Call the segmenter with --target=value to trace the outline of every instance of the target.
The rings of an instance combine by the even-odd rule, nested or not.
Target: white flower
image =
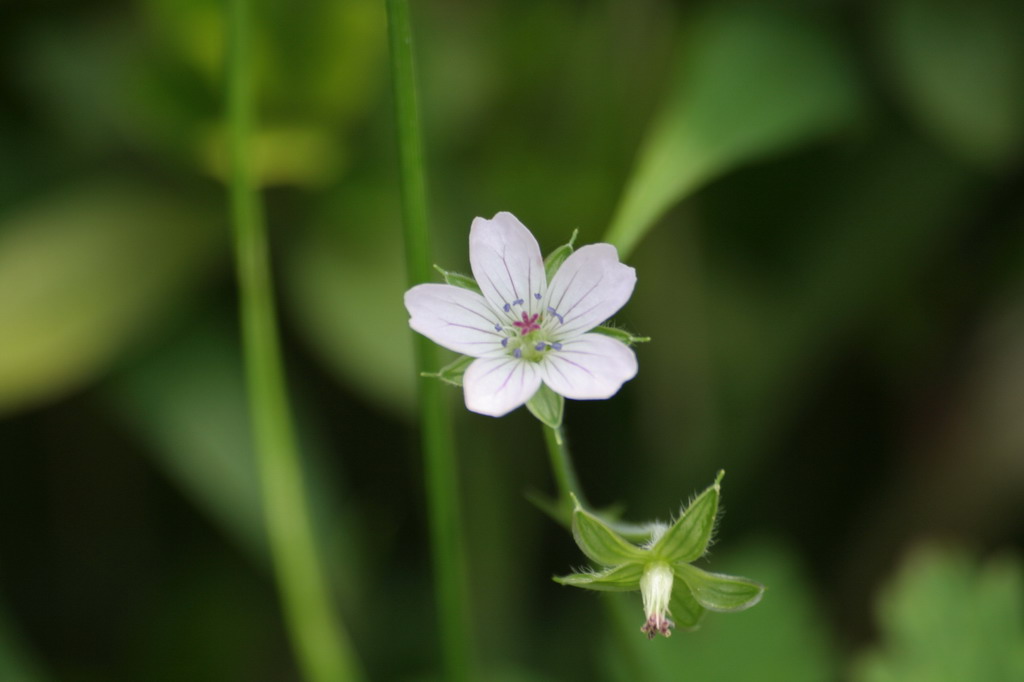
[[[626,344],[599,333],[587,333],[618,311],[631,296],[636,280],[634,269],[619,262],[616,248],[608,244],[587,245],[570,254],[548,284],[540,248],[530,231],[510,213],[500,212],[491,219],[475,218],[470,231],[470,260],[472,272],[483,294],[448,284],[420,284],[404,295],[411,328],[446,348],[477,359],[468,367],[463,378],[466,407],[473,412],[499,417],[526,403],[543,383],[562,396],[573,399],[607,399],[638,372],[636,356]]]

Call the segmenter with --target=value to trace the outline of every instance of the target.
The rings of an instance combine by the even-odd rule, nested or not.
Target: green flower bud
[[[535,394],[527,401],[526,406],[532,415],[544,424],[553,429],[560,427],[562,422],[564,407],[564,397],[551,390],[546,384],[542,384]]]
[[[550,282],[559,268],[574,250],[573,245],[578,235],[578,230],[574,230],[569,242],[556,248],[544,259],[545,273],[548,281]]]
[[[431,378],[436,378],[446,383],[456,386],[462,386],[463,375],[475,358],[467,356],[460,356],[450,363],[441,368],[438,372],[422,372],[420,376]]]
[[[719,472],[715,482],[697,497],[670,527],[655,523],[642,526],[651,529],[647,544],[635,545],[601,517],[584,509],[575,498],[572,526],[574,539],[582,551],[593,561],[604,566],[604,570],[583,572],[555,578],[560,584],[601,591],[641,591],[646,620],[641,629],[650,639],[659,634],[668,638],[674,626],[689,630],[697,627],[706,611],[733,612],[752,607],[760,601],[765,586],[749,579],[704,571],[689,563],[702,557],[711,541],[717,516],[721,480],[724,472]]]
[[[448,271],[435,264],[434,269],[438,271],[442,276],[447,284],[473,291],[477,293],[481,293],[480,287],[472,277],[451,271]]]

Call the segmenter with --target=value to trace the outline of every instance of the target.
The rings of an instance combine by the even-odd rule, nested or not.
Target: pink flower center
[[[537,322],[540,315],[536,313],[531,316],[530,317],[526,311],[522,313],[521,321],[514,321],[513,325],[519,329],[521,336],[526,336],[535,331],[540,330],[540,326]]]

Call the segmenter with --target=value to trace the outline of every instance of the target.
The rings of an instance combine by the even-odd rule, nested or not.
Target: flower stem
[[[440,382],[432,380],[418,382],[418,400],[435,583],[445,680],[464,682],[475,678],[471,673],[469,611],[466,597],[465,561],[461,534],[457,468],[450,416]],[[410,18],[407,0],[387,0],[390,55],[400,161],[402,209],[409,286],[431,280],[432,272],[427,215],[426,190]],[[416,366],[421,371],[436,371],[440,363],[436,346],[425,337],[415,335]]]
[[[545,425],[543,429],[553,474],[558,491],[558,499],[557,503],[564,525],[571,526],[571,519],[574,506],[570,494],[574,495],[584,507],[588,506],[586,499],[575,472],[564,431],[562,425],[555,428]]]
[[[231,205],[243,341],[250,408],[267,531],[279,591],[291,640],[305,678],[317,682],[362,680],[362,675],[354,649],[334,609],[316,546],[287,395],[279,345],[267,240],[261,206],[254,188],[249,153],[253,115],[252,77],[249,54],[249,0],[230,0],[228,32],[227,97],[231,171]]]

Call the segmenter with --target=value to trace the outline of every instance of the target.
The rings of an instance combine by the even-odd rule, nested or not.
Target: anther
[[[534,294],[534,298],[537,300],[539,300],[543,297],[542,296],[539,292]]]
[[[551,344],[551,346],[554,350],[558,351],[562,350],[562,344],[558,342],[555,342]]]
[[[501,344],[503,347],[507,347],[508,341],[509,340],[508,337],[506,337],[501,340]]]
[[[522,355],[521,349],[520,348],[516,348],[513,354],[515,358],[520,359]]]
[[[535,350],[540,351],[544,350],[545,346],[545,342],[540,342],[535,345]]]
[[[506,312],[510,312],[511,308],[511,304],[507,303],[503,306],[503,310]]]

